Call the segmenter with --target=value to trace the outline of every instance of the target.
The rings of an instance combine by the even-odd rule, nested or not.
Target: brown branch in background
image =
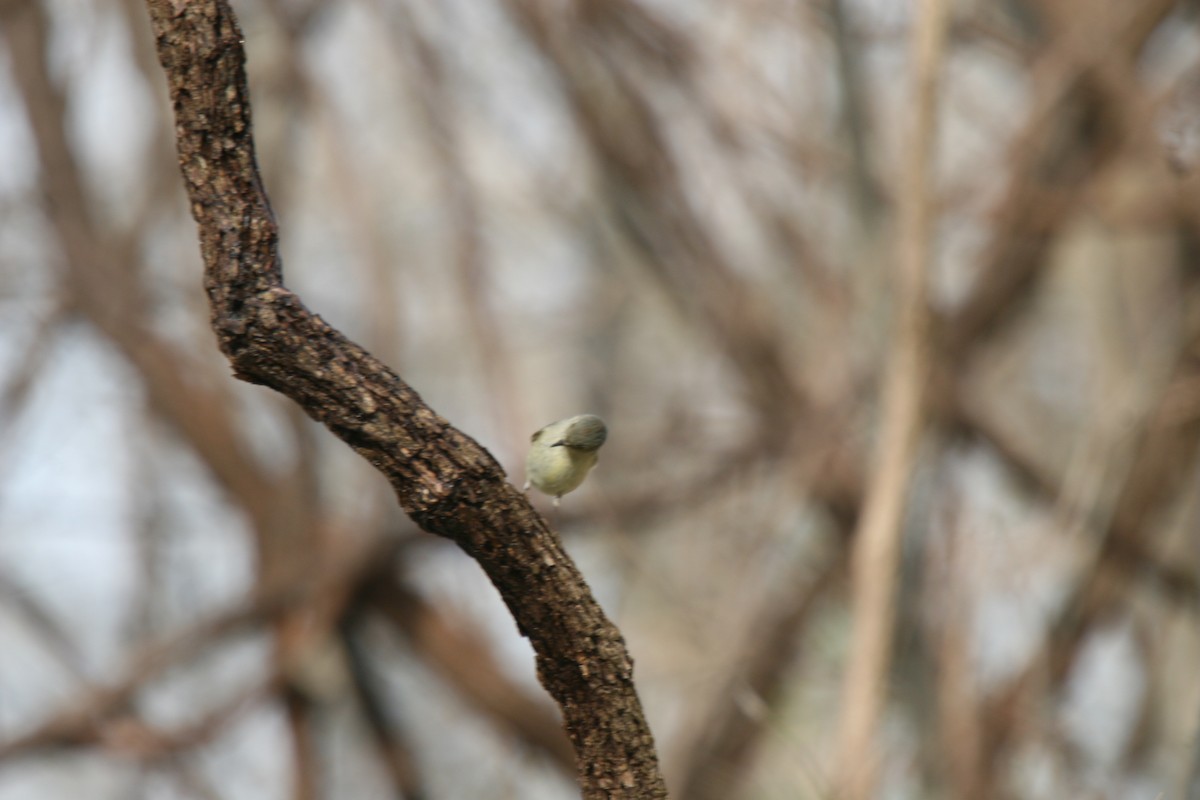
[[[348,664],[354,693],[380,756],[401,798],[417,798],[426,796],[417,760],[405,736],[390,719],[383,694],[372,668],[363,636],[363,616],[361,608],[355,603],[342,619],[339,629]]]
[[[980,275],[967,300],[947,316],[938,319],[936,342],[942,352],[942,368],[952,371],[960,367],[977,343],[992,336],[1011,313],[1033,294],[1059,231],[1075,214],[1089,181],[1116,153],[1126,121],[1114,113],[1104,88],[1108,83],[1099,80],[1096,73],[1115,57],[1133,58],[1158,23],[1176,5],[1174,0],[1149,0],[1110,14],[1082,14],[1072,5],[1071,22],[1081,48],[1070,49],[1060,44],[1048,48],[1049,55],[1038,65],[1042,74],[1034,83],[1038,93],[1027,125],[1014,144],[1008,188],[992,214],[994,228],[980,268]]]
[[[281,96],[288,115],[286,132],[275,142],[262,142],[260,129],[260,147],[276,146],[264,156],[263,171],[271,187],[274,208],[280,209],[279,196],[281,187],[290,197],[298,171],[292,162],[301,155],[297,147],[305,111],[311,114],[311,125],[317,130],[321,156],[328,160],[329,179],[337,198],[336,204],[350,233],[348,244],[360,252],[367,277],[363,306],[369,310],[369,321],[365,326],[371,346],[385,360],[397,354],[402,341],[402,321],[397,304],[397,259],[379,210],[347,144],[350,135],[338,115],[336,101],[306,59],[305,45],[315,36],[319,36],[326,13],[325,0],[310,3],[306,6],[274,0],[269,0],[267,7],[282,33],[276,80],[271,92]]]
[[[562,710],[568,735],[576,750],[578,778],[585,798],[666,796],[651,735],[633,685],[632,664],[620,634],[603,613],[560,542],[484,449],[437,415],[397,375],[303,306],[283,285],[276,224],[258,175],[253,148],[241,36],[232,12],[224,2],[195,2],[179,8],[164,0],[147,2],[175,110],[180,164],[200,234],[205,277],[218,342],[240,378],[287,394],[388,477],[402,507],[423,529],[454,541],[483,567],[536,652],[539,678]]]
[[[520,396],[514,377],[516,370],[501,322],[489,296],[488,254],[482,232],[483,221],[475,182],[467,167],[462,141],[463,126],[453,102],[451,67],[440,48],[424,28],[422,20],[404,3],[390,3],[382,12],[399,50],[409,55],[414,69],[406,71],[411,89],[416,96],[428,145],[432,151],[447,221],[453,271],[466,327],[479,353],[478,366],[483,374],[497,440],[512,454],[522,454],[528,444],[524,431],[536,425],[521,425],[517,413]],[[450,11],[438,4],[435,13],[443,16]]]
[[[1187,800],[1194,800],[1200,796],[1200,721],[1198,721],[1193,739],[1190,767],[1185,782],[1184,793]]]
[[[840,88],[839,124],[849,138],[851,155],[851,189],[856,221],[868,232],[875,229],[880,220],[883,203],[883,191],[875,177],[870,160],[869,136],[870,130],[860,49],[851,34],[847,12],[847,0],[828,0],[832,32],[831,37],[835,50]]]
[[[559,75],[564,98],[599,161],[611,218],[644,257],[639,261],[646,274],[665,289],[667,300],[680,305],[697,330],[711,338],[743,380],[750,401],[764,422],[781,427],[802,416],[808,401],[798,387],[791,361],[783,350],[780,321],[751,282],[744,280],[728,262],[707,226],[692,212],[679,162],[651,102],[632,75],[644,78],[648,69],[676,76],[685,71],[693,56],[672,29],[630,3],[576,2],[574,12],[551,13],[546,5],[532,0],[506,0],[516,22]]]
[[[20,585],[4,576],[0,575],[0,600],[13,609],[29,630],[35,633],[60,667],[78,681],[85,680],[84,659],[75,643],[50,612]]]
[[[109,686],[97,687],[74,699],[68,708],[26,733],[0,743],[0,760],[16,754],[54,747],[75,746],[96,741],[106,721],[123,714],[141,689],[173,666],[216,644],[221,640],[266,625],[286,613],[330,592],[340,591],[367,567],[373,568],[380,552],[368,549],[341,563],[329,565],[319,572],[305,571],[275,578],[273,582],[262,584],[248,601],[239,606],[144,647],[131,660],[123,678]]]
[[[278,690],[282,682],[277,672],[271,670],[268,674],[243,689],[195,722],[173,730],[164,730],[132,716],[121,716],[97,725],[94,734],[96,743],[108,752],[126,759],[135,759],[145,762],[155,762],[170,758],[182,752],[196,748],[212,740],[230,724]]]
[[[1131,76],[1136,58],[1151,33],[1175,5],[1159,0],[1127,8],[1112,16],[1082,17],[1056,5],[1060,37],[1076,36],[1079,43],[1073,51],[1060,41],[1051,42],[1050,50],[1070,52],[1043,56],[1042,62],[1057,65],[1039,86],[1036,108],[1016,150],[1013,184],[997,211],[1001,224],[985,262],[984,278],[962,309],[942,322],[940,344],[949,357],[940,363],[935,400],[940,422],[954,435],[981,438],[1043,502],[1058,503],[1065,497],[1061,477],[1049,470],[1030,448],[1015,440],[969,396],[966,362],[979,355],[995,331],[1011,320],[1036,283],[1022,278],[1020,292],[1010,283],[1015,273],[1002,265],[1009,256],[998,258],[1024,239],[1010,214],[1031,203],[1021,195],[1044,178],[1044,171],[1054,168],[1050,144],[1065,137],[1077,152],[1072,158],[1087,166],[1056,177],[1055,194],[1075,198],[1067,206],[1042,207],[1038,200],[1031,219],[1052,220],[1054,232],[1076,215],[1082,198],[1125,139],[1144,138],[1154,122],[1138,106],[1130,107],[1129,79],[1110,74],[1119,68]],[[1181,467],[1187,463],[1192,434],[1186,424],[1177,438],[1171,425],[1159,423],[1158,446],[1172,464],[1159,464],[1159,455],[1142,452],[1123,492],[1133,502],[1118,501],[1112,535],[1105,538],[1098,566],[1105,571],[1143,579],[1174,602],[1187,605],[1200,602],[1200,583],[1188,567],[1163,561],[1148,548],[1136,528],[1140,520],[1170,497]],[[1116,132],[1066,126],[1071,117],[1065,111],[1084,103],[1092,105],[1088,115],[1095,121],[1122,121]],[[1178,222],[1184,226],[1196,227],[1195,192],[1181,192],[1176,198]],[[1185,347],[1168,397],[1183,397],[1188,378]],[[1050,237],[1018,271],[1048,267]],[[1106,73],[1098,91],[1084,91],[1089,73],[1100,69]],[[1185,292],[1195,291],[1184,267],[1181,276]],[[1082,21],[1090,30],[1071,33]],[[1166,408],[1156,413],[1164,419],[1170,415]]]
[[[788,597],[782,602],[773,597],[759,619],[761,624],[737,672],[717,695],[709,714],[696,727],[696,741],[687,754],[678,796],[682,800],[718,800],[741,796],[747,770],[768,726],[767,714],[781,706],[789,678],[794,672],[802,632],[811,620],[817,606],[844,579],[846,550],[839,538],[830,560],[819,567],[816,575],[811,575],[811,566],[795,570]],[[747,708],[747,698],[763,711],[757,714]]]
[[[1060,37],[1076,36],[1074,50],[1057,41],[1047,49],[1034,110],[1016,149],[1010,187],[1000,206],[981,278],[967,303],[943,319],[938,340],[944,355],[937,378],[936,400],[941,420],[954,434],[981,439],[1046,503],[1066,501],[1064,478],[1047,470],[1036,454],[1012,439],[967,397],[964,367],[1033,292],[1059,230],[1075,218],[1087,190],[1135,129],[1153,122],[1129,107],[1128,81],[1113,73],[1115,63],[1129,74],[1132,63],[1152,31],[1175,4],[1161,0],[1112,15],[1081,16],[1061,7]],[[1195,607],[1199,598],[1197,577],[1190,566],[1170,563],[1158,556],[1143,535],[1150,513],[1170,499],[1181,466],[1196,455],[1194,433],[1163,430],[1138,447],[1123,493],[1137,502],[1119,501],[1113,515],[1095,531],[1102,541],[1094,563],[1063,607],[1047,641],[1047,649],[1002,690],[986,699],[978,711],[979,755],[970,776],[976,797],[991,797],[1003,779],[1002,764],[1015,747],[1044,665],[1055,664],[1050,692],[1061,688],[1076,653],[1097,621],[1120,600],[1114,589],[1136,581],[1178,603]],[[1171,455],[1153,454],[1150,439],[1170,442]],[[1067,510],[1095,527],[1090,508]],[[1151,498],[1132,486],[1156,487]],[[1182,216],[1188,216],[1186,193],[1180,197]],[[1079,26],[1092,29],[1081,36]]]
[[[30,337],[30,344],[23,352],[20,360],[0,389],[0,409],[4,413],[0,420],[0,442],[7,438],[15,424],[20,418],[30,395],[57,340],[57,336],[71,309],[69,302],[58,302],[54,308],[42,316]]]
[[[315,722],[313,706],[309,698],[294,688],[290,687],[284,689],[283,700],[291,740],[293,765],[292,797],[296,800],[317,800],[320,783],[320,771],[317,762],[317,746],[314,729]]]
[[[197,800],[223,800],[222,796],[216,789],[208,778],[196,767],[182,759],[177,758],[170,765],[170,775],[178,786]]]
[[[251,520],[261,579],[269,586],[296,561],[309,556],[319,529],[318,495],[300,480],[282,480],[273,476],[255,455],[239,429],[231,396],[212,378],[211,370],[155,332],[147,316],[147,293],[139,269],[137,227],[129,236],[109,236],[94,218],[85,183],[66,136],[64,95],[49,77],[46,48],[47,23],[40,3],[30,3],[10,14],[12,24],[3,26],[14,51],[15,72],[35,135],[41,168],[47,187],[47,214],[57,231],[66,257],[65,283],[72,301],[138,370],[152,407],[176,428]],[[291,659],[288,635],[277,637],[280,659]],[[279,618],[279,632],[295,629],[298,619]],[[300,727],[293,725],[298,753],[303,747]],[[116,695],[112,702],[128,700],[136,687],[127,687],[128,695]],[[304,477],[305,465],[297,461],[294,477]],[[148,215],[152,202],[141,212]]]
[[[697,715],[696,731],[676,758],[683,765],[675,767],[682,800],[739,796],[755,763],[755,757],[772,730],[776,717],[767,712],[785,705],[793,684],[802,639],[826,597],[844,585],[851,532],[857,525],[857,504],[843,505],[838,498],[813,492],[827,518],[828,553],[823,550],[814,576],[811,558],[803,557],[743,627],[754,632],[746,638],[727,681],[707,701],[707,711]],[[734,472],[722,472],[726,487],[734,475],[748,471],[786,475],[785,485],[807,488],[828,471],[830,462],[848,436],[845,420],[836,420],[827,426],[806,426],[789,454],[782,455],[763,444],[748,443],[745,458],[756,457],[754,461],[716,461]],[[676,504],[694,510],[699,502],[719,502],[718,487],[707,474]]]
[[[976,713],[979,693],[971,652],[972,593],[964,578],[963,560],[960,556],[964,531],[959,520],[959,498],[951,496],[947,501],[945,532],[937,550],[929,555],[930,566],[923,582],[924,591],[928,593],[927,606],[935,617],[932,634],[935,671],[933,675],[938,735],[933,744],[933,768],[947,782],[949,796],[959,798],[982,798],[981,783],[982,738],[981,721]]]
[[[963,313],[978,320],[987,319],[987,324],[970,324],[961,329],[966,335],[955,334],[950,347],[966,361],[1024,306],[1022,302],[1035,288],[1036,267],[1047,259],[1056,228],[1070,219],[1086,187],[1085,177],[1092,176],[1116,149],[1110,144],[1098,148],[1094,157],[1081,159],[1086,168],[1072,177],[1082,187],[1074,196],[1077,200],[1060,206],[1061,198],[1051,207],[1043,209],[1040,200],[1030,209],[1030,198],[1015,187],[1006,197],[1005,204],[1015,216],[1000,215],[1011,222],[995,235],[996,245],[985,263],[984,275],[1000,279],[998,284],[987,278],[979,283]],[[1148,580],[1179,600],[1191,602],[1196,581],[1187,568],[1163,563],[1149,554],[1139,552],[1127,538],[1105,560],[1105,567],[1132,574],[1141,571]],[[842,459],[850,470],[833,470],[823,474],[814,495],[843,509],[857,508],[861,490],[853,455],[848,462],[843,452]],[[1054,125],[1037,116],[1018,152],[1045,153],[1050,141],[1058,141],[1063,148],[1063,119],[1054,118]],[[1033,254],[1038,257],[1027,262],[1023,258],[1032,254],[1025,247],[1029,233],[1020,220],[1045,222],[1052,219],[1062,221],[1049,229],[1037,231],[1043,243]],[[1022,181],[1038,182],[1047,178],[1041,171],[1042,159],[1030,157],[1019,160],[1014,187],[1020,186]],[[1066,131],[1065,138],[1069,143],[1073,136],[1086,137],[1074,146],[1081,148],[1093,147],[1092,134],[1085,126]],[[1138,46],[1149,29],[1141,23],[1123,32]],[[1006,282],[1013,277],[1009,265],[1018,263],[1025,277],[1012,283]],[[1046,497],[1059,497],[1057,488],[1050,488]],[[1058,486],[1056,478],[1047,486]],[[1038,192],[1037,197],[1051,197]],[[1025,256],[1013,255],[1019,251]]]
[[[1200,608],[1200,580],[1188,566],[1167,562],[1138,538],[1136,528],[1126,529],[1113,519],[1113,533],[1104,540],[1097,567],[1129,581],[1138,580],[1173,603]],[[1027,491],[1032,492],[1038,502],[1051,505],[1063,497],[1062,478],[1045,468],[1028,449],[1013,441],[995,423],[972,404],[963,399],[954,417],[943,418],[946,431],[959,439],[980,442],[1002,459],[1006,467]],[[1087,513],[1085,509],[1078,509],[1072,506],[1066,509],[1071,514]],[[1152,472],[1159,473],[1157,466]]]
[[[1144,572],[1147,564],[1154,565],[1153,545],[1143,540],[1155,521],[1151,511],[1163,507],[1178,489],[1188,473],[1179,467],[1181,463],[1193,463],[1200,448],[1200,418],[1184,426],[1176,425],[1170,413],[1179,386],[1186,386],[1200,374],[1200,340],[1195,329],[1181,350],[1176,367],[1156,407],[1147,419],[1108,524],[1093,534],[1099,537],[1098,549],[1091,565],[1051,621],[1042,652],[1024,670],[986,701],[983,711],[985,742],[983,748],[986,780],[994,782],[999,766],[1010,751],[1022,719],[1022,700],[1042,675],[1049,679],[1051,691],[1060,688],[1070,674],[1075,657],[1097,622],[1124,604],[1129,579]],[[1196,578],[1185,574],[1177,579],[1188,587],[1185,597],[1197,609]],[[1167,573],[1162,575],[1150,572],[1149,579],[1153,587],[1181,569]],[[1128,562],[1133,553],[1151,559]]]
[[[929,371],[929,319],[927,307],[927,271],[932,252],[932,208],[931,165],[936,135],[938,81],[949,14],[946,0],[926,0],[916,6],[912,46],[914,97],[908,152],[899,200],[898,297],[895,343],[887,367],[875,459],[860,524],[854,538],[851,565],[853,630],[844,688],[838,759],[838,796],[844,800],[865,800],[874,795],[880,758],[876,748],[877,727],[887,695],[900,541],[910,477],[914,467],[924,419],[925,389]]]
[[[549,708],[528,695],[504,676],[504,672],[479,633],[472,630],[465,620],[457,619],[427,602],[392,576],[378,576],[365,590],[363,601],[396,627],[425,658],[436,674],[455,688],[467,702],[474,706],[503,730],[546,756],[557,767],[568,772],[573,768],[573,757],[559,721]]]
[[[1194,344],[1182,347],[1178,366],[1138,447],[1111,514],[1099,519],[1088,509],[1067,509],[1072,516],[1079,516],[1099,539],[1099,550],[1051,625],[1044,650],[1007,686],[985,701],[979,712],[983,736],[979,796],[990,796],[1001,780],[1006,758],[1016,747],[1036,691],[1058,692],[1070,674],[1077,653],[1097,624],[1118,609],[1129,606],[1129,588],[1139,584],[1187,607],[1198,608],[1200,585],[1192,565],[1168,562],[1145,533],[1162,523],[1155,516],[1175,495],[1188,464],[1194,463],[1200,431],[1171,413],[1197,371],[1187,354]],[[1061,88],[1064,108],[1073,103],[1091,103],[1094,126],[1076,131],[1082,148],[1099,146],[1085,169],[1062,176],[1054,188],[1077,193],[1074,204],[1037,218],[1067,221],[1098,170],[1118,151],[1123,138],[1132,139],[1154,123],[1133,100],[1127,78],[1113,72],[1119,68],[1131,76],[1133,63],[1152,30],[1175,5],[1166,1],[1132,6],[1132,17],[1115,26],[1101,14],[1086,24],[1099,30],[1081,38],[1083,57],[1077,50],[1058,72],[1056,81],[1041,82],[1043,115],[1033,120],[1043,131],[1061,127],[1064,114],[1050,114],[1055,88]],[[946,420],[960,435],[981,436],[1018,476],[1045,501],[1056,503],[1066,498],[1063,478],[1049,471],[1029,447],[1008,437],[1002,427],[973,405],[961,388],[951,390],[957,399]],[[1178,196],[1180,223],[1194,227],[1194,204],[1186,191]],[[1065,39],[1082,19],[1075,13],[1058,25]],[[1194,292],[1194,279],[1189,280],[1189,267],[1183,266],[1180,275],[1188,296]],[[1088,82],[1087,75],[1100,68],[1105,73]],[[977,294],[980,309],[989,305],[984,294]],[[1011,295],[995,293],[995,297],[1011,304]]]
[[[209,379],[212,370],[158,335],[146,320],[146,291],[135,270],[135,252],[121,250],[112,239],[103,235],[93,218],[83,180],[64,127],[65,98],[49,76],[46,51],[47,25],[41,3],[27,3],[8,10],[3,30],[13,54],[14,73],[33,129],[48,197],[47,215],[59,235],[66,261],[65,283],[71,302],[140,372],[151,405],[182,434],[219,482],[248,514],[257,533],[260,558],[271,564],[272,543],[295,535],[301,527],[303,500],[268,473],[239,434],[229,393]]]

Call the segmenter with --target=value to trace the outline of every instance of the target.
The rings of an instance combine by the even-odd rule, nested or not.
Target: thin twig
[[[851,567],[852,581],[853,635],[845,686],[839,748],[839,796],[847,800],[864,800],[874,793],[879,760],[874,743],[888,684],[900,539],[908,484],[914,466],[924,418],[925,386],[929,370],[928,334],[929,322],[926,296],[927,264],[931,256],[932,193],[930,171],[936,136],[937,93],[948,15],[946,0],[925,0],[917,8],[912,42],[915,92],[904,187],[899,199],[899,303],[896,344],[890,358],[884,391],[880,434],[862,519],[855,540]]]

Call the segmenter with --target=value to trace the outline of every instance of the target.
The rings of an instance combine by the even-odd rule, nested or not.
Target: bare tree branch
[[[928,0],[917,5],[912,44],[914,92],[909,151],[899,203],[898,311],[895,343],[886,374],[876,457],[851,558],[853,629],[850,656],[845,682],[839,748],[839,796],[849,800],[865,800],[874,794],[879,759],[874,742],[888,687],[900,541],[910,477],[914,467],[925,415],[926,385],[930,368],[927,275],[932,249],[933,204],[930,172],[936,137],[938,83],[949,13],[946,0]]]
[[[386,475],[405,510],[424,530],[453,540],[481,564],[536,651],[539,679],[561,707],[568,735],[576,751],[579,780],[585,797],[666,797],[651,736],[632,682],[632,663],[619,632],[605,616],[555,534],[505,477],[502,469],[482,447],[438,416],[396,374],[312,313],[283,284],[276,223],[259,176],[252,141],[241,32],[228,5],[217,0],[179,5],[163,0],[147,0],[175,111],[179,160],[199,230],[214,331],[238,378],[273,388],[291,398]]]

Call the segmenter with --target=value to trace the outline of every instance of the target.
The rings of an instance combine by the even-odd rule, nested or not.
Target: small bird
[[[524,491],[528,491],[531,485],[546,494],[554,497],[554,506],[558,506],[561,497],[579,487],[597,461],[599,448],[606,442],[607,430],[605,423],[595,415],[583,414],[549,424],[532,435],[530,448],[526,460],[526,481]]]

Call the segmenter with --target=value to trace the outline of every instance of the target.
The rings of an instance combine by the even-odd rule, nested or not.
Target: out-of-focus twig
[[[512,732],[544,754],[559,768],[569,770],[573,762],[568,744],[557,721],[548,709],[504,678],[502,670],[478,634],[473,634],[463,620],[456,621],[426,602],[391,576],[381,576],[369,587],[364,600],[404,633],[427,659],[432,667],[460,692],[462,696],[501,727]]]
[[[293,688],[289,687],[284,689],[283,698],[291,740],[293,773],[292,796],[296,800],[317,800],[320,784],[317,748],[314,726],[314,711],[310,698]]]
[[[875,743],[879,719],[887,694],[900,538],[906,505],[905,499],[923,426],[926,384],[929,367],[929,322],[927,299],[927,271],[932,249],[932,191],[931,164],[936,140],[937,94],[949,12],[946,0],[927,0],[916,7],[912,47],[914,95],[908,153],[899,200],[898,301],[895,344],[889,360],[883,393],[879,438],[860,525],[854,537],[851,567],[853,630],[844,690],[839,746],[838,793],[843,800],[865,800],[874,794],[879,758]]]
[[[0,759],[17,754],[50,747],[74,745],[94,741],[105,722],[126,708],[139,691],[167,669],[228,637],[271,622],[279,616],[328,592],[338,590],[368,567],[373,569],[379,550],[365,547],[363,552],[342,564],[332,565],[315,575],[307,571],[277,578],[270,584],[262,586],[249,600],[233,609],[145,647],[132,658],[124,676],[111,686],[93,688],[74,700],[66,709],[29,732],[0,744]]]
[[[1194,462],[1200,445],[1200,419],[1180,427],[1170,418],[1174,388],[1192,381],[1200,371],[1200,338],[1195,330],[1182,349],[1172,374],[1153,407],[1135,430],[1140,440],[1133,447],[1116,504],[1095,534],[1098,538],[1089,564],[1051,622],[1042,651],[1026,668],[986,702],[982,712],[985,721],[984,768],[989,779],[993,779],[999,764],[1008,753],[1022,718],[1023,702],[1039,679],[1049,679],[1051,689],[1061,686],[1070,673],[1077,654],[1097,621],[1121,605],[1131,570],[1115,568],[1125,560],[1125,553],[1145,553],[1144,533],[1154,521],[1153,514],[1178,490],[1187,473],[1179,465]],[[1189,588],[1189,600],[1196,608],[1195,575],[1183,578]]]
[[[1185,794],[1186,800],[1200,800],[1200,724],[1198,722],[1193,740],[1191,765],[1186,779]]]
[[[870,231],[877,224],[882,202],[881,192],[871,168],[869,141],[869,118],[860,49],[851,32],[846,0],[828,0],[840,87],[840,124],[849,137],[852,158],[851,183],[852,196],[859,224]]]
[[[424,796],[423,783],[415,756],[407,739],[391,720],[385,709],[385,699],[374,672],[363,637],[363,614],[359,604],[355,604],[340,621],[339,630],[346,654],[351,678],[358,704],[366,721],[380,755],[399,797],[416,798]]]
[[[272,551],[301,528],[298,512],[307,505],[267,471],[240,434],[230,395],[212,377],[211,366],[196,360],[155,332],[146,319],[147,289],[137,277],[134,251],[123,252],[114,238],[105,236],[95,219],[84,180],[66,136],[64,97],[49,75],[46,19],[40,3],[27,3],[7,10],[1,31],[10,45],[14,72],[36,140],[48,198],[47,211],[66,255],[66,282],[71,302],[131,361],[141,375],[152,406],[180,431],[222,485],[247,512],[259,537],[260,554]],[[278,560],[264,554],[264,567],[273,567]]]
[[[307,464],[296,463],[292,481],[276,477],[255,454],[239,427],[231,394],[213,379],[208,363],[196,361],[153,329],[147,314],[149,292],[142,279],[137,227],[118,237],[106,231],[95,215],[80,167],[67,140],[65,119],[66,97],[50,77],[47,52],[48,24],[41,3],[32,3],[6,12],[4,31],[13,52],[14,71],[36,139],[39,161],[47,188],[47,214],[58,233],[66,258],[65,284],[74,303],[138,370],[153,407],[175,426],[250,518],[262,579],[269,585],[293,563],[310,555],[319,529],[318,496],[303,478],[312,472]],[[120,704],[134,687],[128,686],[123,693],[93,699],[97,703]],[[288,635],[278,638],[282,659],[290,659]],[[295,620],[281,620],[280,633],[296,629]],[[146,217],[153,206],[148,204],[141,215]]]
[[[39,319],[29,338],[30,344],[24,351],[20,360],[11,371],[0,390],[0,441],[8,435],[10,429],[20,417],[32,389],[58,336],[60,327],[65,323],[69,310],[69,303],[61,302]]]
[[[937,344],[943,354],[944,369],[958,369],[979,342],[991,336],[1022,302],[1033,294],[1058,231],[1071,218],[1090,179],[1116,153],[1122,127],[1130,122],[1115,112],[1107,91],[1114,82],[1098,80],[1096,72],[1109,72],[1105,65],[1116,57],[1132,60],[1156,25],[1175,5],[1174,0],[1150,0],[1104,14],[1082,14],[1072,5],[1073,48],[1052,39],[1044,58],[1034,67],[1036,94],[1028,121],[1013,147],[1008,187],[991,215],[993,222],[989,245],[983,256],[980,275],[967,300],[949,314],[938,318]]]
[[[170,758],[182,752],[194,749],[212,740],[238,718],[275,691],[281,682],[277,671],[271,670],[262,678],[246,687],[197,721],[173,730],[164,730],[132,715],[113,718],[98,724],[92,733],[96,743],[112,754],[123,758],[151,762]]]
[[[794,366],[783,348],[782,324],[754,283],[745,279],[727,260],[713,234],[693,210],[678,157],[642,83],[648,68],[675,75],[689,63],[690,51],[680,45],[668,26],[656,23],[632,4],[580,2],[571,13],[552,12],[546,4],[529,0],[507,0],[514,17],[557,72],[568,105],[603,168],[609,213],[631,243],[641,250],[646,274],[664,288],[667,297],[693,319],[697,331],[711,337],[743,380],[749,399],[765,423],[781,427],[802,416],[809,400],[797,383]],[[676,54],[678,63],[661,58],[664,53]],[[649,40],[662,43],[662,47],[647,48]]]
[[[933,677],[938,735],[932,744],[934,767],[937,774],[945,779],[951,796],[963,798],[983,797],[979,790],[982,735],[977,714],[978,685],[971,652],[972,594],[965,580],[961,553],[964,534],[958,519],[958,497],[947,499],[947,518],[940,546],[928,554],[929,568],[924,581],[926,604],[936,618],[932,625],[933,655],[936,671]]]
[[[520,395],[515,379],[516,367],[489,290],[491,277],[477,187],[467,164],[462,135],[464,127],[457,113],[449,61],[418,15],[401,3],[380,10],[402,52],[411,55],[410,86],[417,98],[428,145],[434,156],[447,218],[451,257],[466,329],[470,331],[479,353],[479,368],[483,375],[498,438],[512,455],[522,453],[527,445],[525,427],[517,414]],[[448,8],[438,5],[438,14],[447,15]]]
[[[768,721],[762,713],[755,713],[748,705],[763,710],[777,708],[788,685],[786,678],[794,670],[800,633],[818,605],[845,575],[845,549],[839,541],[829,561],[819,566],[816,575],[797,575],[786,598],[781,601],[773,597],[759,618],[762,624],[748,640],[752,645],[747,651],[745,660],[719,693],[709,713],[695,728],[694,742],[687,752],[678,796],[683,800],[714,800],[742,796],[738,789],[744,782],[746,764],[751,761]]]
[[[47,609],[22,587],[6,575],[0,574],[0,600],[18,612],[30,629],[40,636],[46,647],[61,667],[77,680],[85,679],[84,660],[76,645],[68,634],[57,622]]]

